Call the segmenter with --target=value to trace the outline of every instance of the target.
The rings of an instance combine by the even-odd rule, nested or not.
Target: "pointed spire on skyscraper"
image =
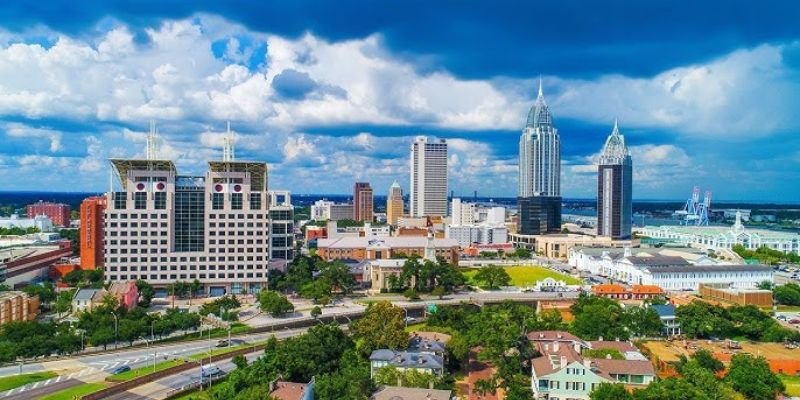
[[[615,118],[614,124],[612,132],[612,135],[620,135],[619,129],[618,126],[618,120],[619,119]]]
[[[538,96],[538,98],[543,98],[543,93],[542,78],[540,74],[539,79]]]
[[[150,130],[147,137],[146,142],[146,160],[157,160],[157,130],[156,125],[154,120],[150,120]]]
[[[234,161],[235,155],[234,145],[235,139],[234,133],[231,130],[230,125],[230,121],[227,121],[227,129],[225,137],[223,139],[223,161]]]

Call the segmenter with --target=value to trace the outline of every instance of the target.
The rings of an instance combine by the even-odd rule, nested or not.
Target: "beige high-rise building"
[[[387,200],[387,205],[386,209],[387,217],[387,222],[391,225],[397,225],[398,219],[404,212],[403,194],[402,189],[396,180],[391,186]]]

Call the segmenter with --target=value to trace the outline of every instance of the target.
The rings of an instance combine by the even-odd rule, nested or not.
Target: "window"
[[[155,209],[157,209],[161,210],[166,209],[166,205],[167,193],[165,192],[156,192],[154,198],[154,203]],[[157,216],[156,214],[152,214],[150,218],[156,218]]]
[[[215,210],[220,210],[224,209],[224,193],[213,193],[212,196],[212,209]]]
[[[231,196],[231,208],[234,210],[241,210],[243,207],[243,194],[241,193],[232,193]]]
[[[193,251],[203,251],[205,238],[205,210],[204,193],[199,191],[176,191],[174,198],[174,235],[175,237],[174,244],[176,252]],[[166,231],[163,232],[165,236]]]
[[[261,193],[251,193],[250,196],[250,209],[252,210],[256,210],[261,209]]]
[[[114,209],[117,209],[122,210],[126,209],[126,202],[127,198],[126,197],[127,193],[125,192],[115,192],[113,193],[114,203]],[[122,218],[126,218],[123,213]]]
[[[134,194],[134,208],[137,209],[146,209],[147,196],[147,192],[137,192],[135,193]]]

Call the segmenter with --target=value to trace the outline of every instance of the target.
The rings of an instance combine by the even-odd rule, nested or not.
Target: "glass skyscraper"
[[[560,138],[557,130],[553,125],[552,116],[544,98],[541,81],[536,102],[529,112],[526,125],[520,138],[519,151],[519,216],[518,233],[522,234],[531,235],[560,232],[561,226],[560,167]]]
[[[632,219],[632,158],[618,127],[616,120],[611,135],[607,138],[599,160],[598,171],[597,214],[598,214],[597,231],[598,235],[610,237],[616,239],[627,239],[631,237]]]

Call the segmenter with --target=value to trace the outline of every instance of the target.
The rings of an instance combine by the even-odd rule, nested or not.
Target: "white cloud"
[[[61,132],[49,129],[35,128],[23,124],[15,123],[10,123],[5,126],[6,134],[11,137],[24,138],[30,139],[37,138],[45,138],[49,140],[49,151],[54,153],[61,151],[63,147],[61,142],[62,136]]]

